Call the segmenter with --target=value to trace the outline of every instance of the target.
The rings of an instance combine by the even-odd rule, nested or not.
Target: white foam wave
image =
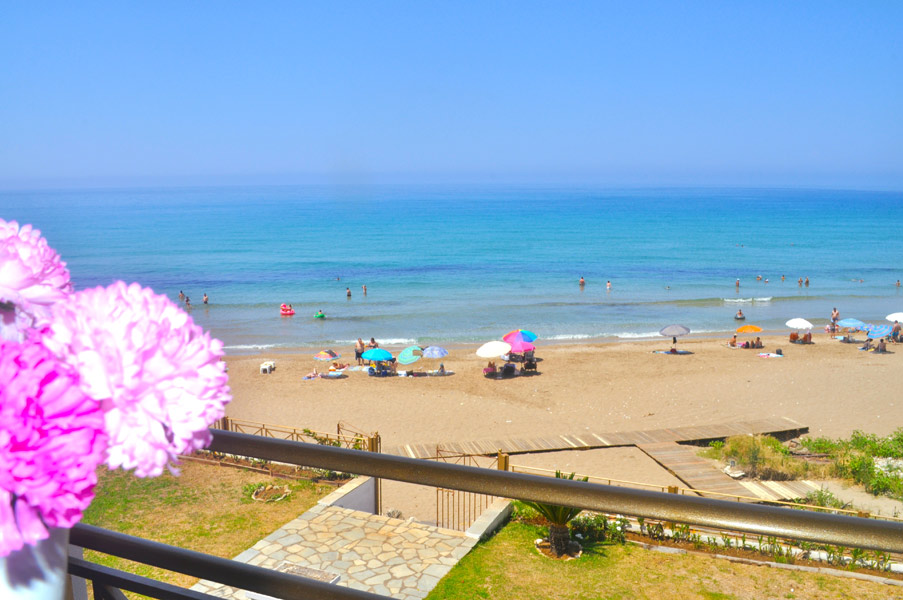
[[[383,345],[411,345],[416,343],[416,340],[413,338],[384,338],[376,341]]]
[[[224,349],[229,350],[262,350],[266,349],[275,348],[279,346],[276,344],[240,344],[236,345],[228,345],[223,347]]]
[[[617,338],[627,339],[650,338],[661,337],[657,330],[653,332],[627,332],[615,334]]]
[[[770,302],[774,297],[758,297],[750,298],[722,298],[722,301],[726,303],[742,303],[765,302]]]
[[[606,337],[606,335],[602,334],[594,336],[589,334],[559,334],[557,335],[548,336],[544,336],[540,339],[543,339],[551,341],[556,340],[575,340],[590,339],[596,337]]]

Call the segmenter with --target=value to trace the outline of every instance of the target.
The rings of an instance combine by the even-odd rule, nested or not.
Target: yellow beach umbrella
[[[762,331],[762,328],[754,325],[745,325],[740,327],[735,331],[738,333],[757,333]]]

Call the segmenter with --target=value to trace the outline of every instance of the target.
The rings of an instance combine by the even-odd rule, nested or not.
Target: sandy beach
[[[661,355],[652,351],[669,348],[669,340],[575,345],[539,345],[536,355],[541,359],[537,375],[501,380],[486,379],[481,372],[487,360],[475,356],[476,347],[449,348],[450,354],[441,361],[455,374],[444,377],[416,377],[374,378],[356,371],[339,380],[301,380],[317,364],[310,353],[226,357],[234,399],[226,411],[229,417],[333,433],[340,421],[366,432],[380,432],[385,447],[408,443],[434,443],[579,433],[585,430],[607,432],[720,423],[769,417],[788,417],[808,427],[812,436],[847,436],[857,429],[880,435],[889,434],[903,423],[903,405],[892,391],[903,367],[903,350],[876,356],[816,333],[813,346],[789,344],[786,335],[762,337],[768,352],[781,347],[784,358],[760,358],[757,350],[727,348],[726,339],[683,339],[678,346],[692,355]],[[512,463],[588,473],[661,485],[676,484],[673,477],[636,449],[584,451],[512,456]],[[259,374],[262,359],[275,359],[278,368],[270,375]],[[437,368],[439,361],[422,360],[414,366],[421,370]],[[344,356],[353,358],[352,348],[334,348]]]

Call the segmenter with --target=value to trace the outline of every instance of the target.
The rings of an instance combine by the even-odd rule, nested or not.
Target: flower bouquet
[[[137,284],[117,283],[74,293],[66,266],[36,229],[0,219],[0,563],[0,593],[5,579],[17,583],[15,560],[39,555],[33,550],[60,528],[66,531],[79,521],[93,498],[98,464],[133,469],[138,477],[157,476],[166,468],[176,472],[177,456],[206,446],[210,442],[209,426],[222,416],[230,397],[221,341],[211,338],[169,299]]]

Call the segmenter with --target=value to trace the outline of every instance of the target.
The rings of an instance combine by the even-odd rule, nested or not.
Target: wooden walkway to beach
[[[583,450],[668,442],[701,444],[735,435],[768,434],[780,437],[793,437],[808,432],[808,427],[786,417],[773,418],[698,426],[690,426],[651,430],[597,433],[585,432],[574,434],[527,438],[510,438],[465,442],[440,442],[432,444],[407,444],[383,449],[384,453],[417,458],[433,458],[441,453],[490,456],[500,451],[509,455],[570,450]]]

